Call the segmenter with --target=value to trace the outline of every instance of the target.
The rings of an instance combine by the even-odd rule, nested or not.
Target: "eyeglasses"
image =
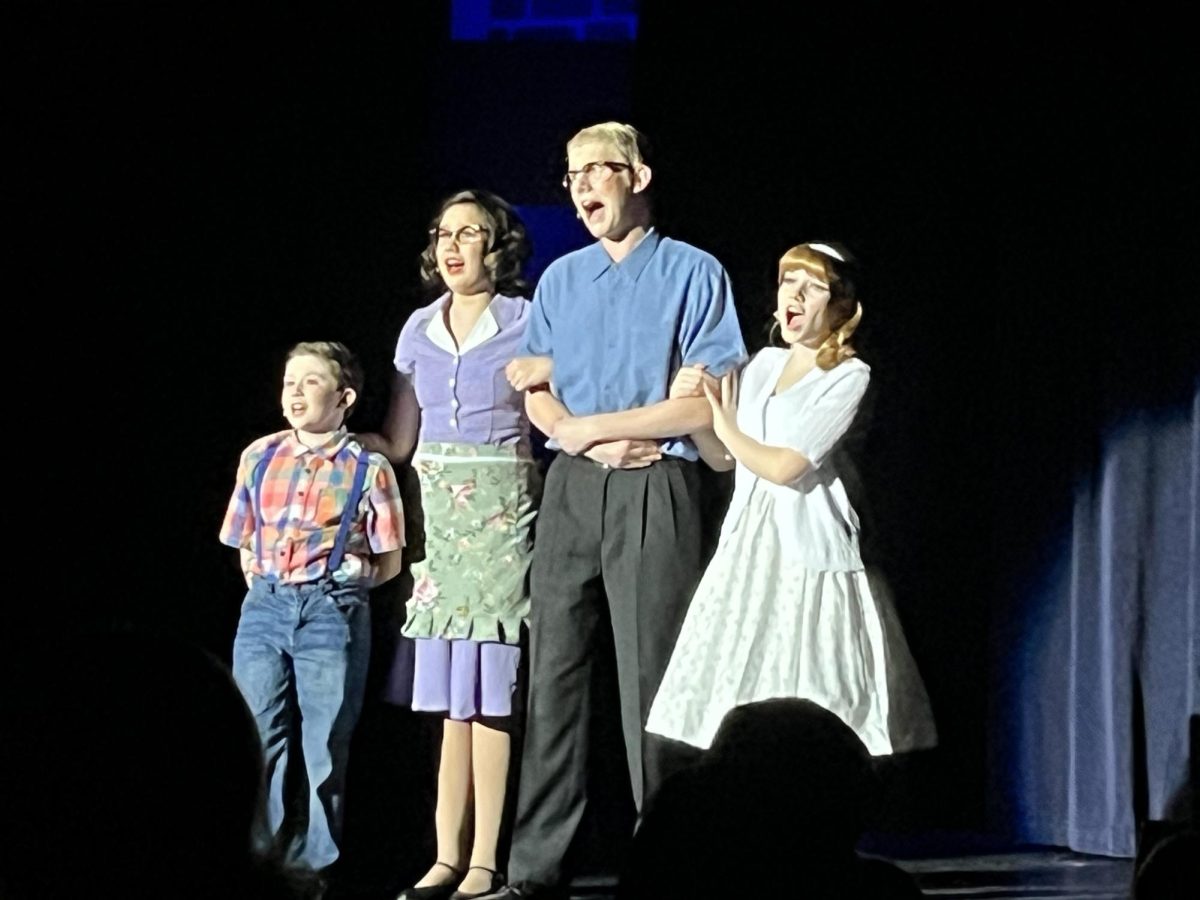
[[[598,161],[589,163],[577,170],[568,170],[562,179],[562,184],[565,189],[570,190],[573,184],[582,176],[586,178],[589,184],[597,186],[608,182],[616,172],[624,170],[633,171],[633,166],[627,163],[612,161]]]
[[[438,227],[431,228],[428,233],[433,244],[439,244],[452,241],[457,244],[473,244],[482,242],[485,236],[490,230],[486,225],[478,224],[479,225],[469,224],[452,231]]]

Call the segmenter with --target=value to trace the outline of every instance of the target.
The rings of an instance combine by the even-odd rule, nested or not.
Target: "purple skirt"
[[[521,653],[520,646],[496,642],[483,642],[465,639],[419,638],[401,640],[385,697],[389,701],[420,711],[444,713],[451,720],[468,721],[479,718],[504,718],[512,715]]]

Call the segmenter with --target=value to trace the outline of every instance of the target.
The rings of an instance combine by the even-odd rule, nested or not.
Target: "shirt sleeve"
[[[519,356],[553,356],[552,331],[545,304],[547,278],[544,276],[535,291],[524,332],[518,351]]]
[[[253,467],[261,457],[257,454],[252,454],[253,446],[242,452],[238,468],[235,487],[229,502],[220,531],[219,539],[222,544],[236,548],[249,547],[251,536],[254,530],[254,517],[250,484],[250,475]]]
[[[843,362],[834,372],[835,376],[825,390],[814,399],[806,402],[789,417],[783,436],[788,446],[805,456],[814,467],[819,467],[852,424],[869,382],[869,367]]]
[[[372,553],[379,554],[401,549],[405,544],[403,509],[398,483],[390,463],[378,454],[372,454],[373,472],[367,497],[366,533]]]
[[[696,273],[689,286],[679,337],[683,365],[705,365],[708,372],[717,376],[741,365],[747,358],[734,303],[731,282],[725,270],[718,264]]]

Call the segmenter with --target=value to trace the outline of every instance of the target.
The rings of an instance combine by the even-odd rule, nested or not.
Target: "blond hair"
[[[611,121],[586,127],[574,135],[567,143],[568,150],[581,144],[592,141],[609,143],[617,150],[619,155],[631,166],[637,167],[645,162],[646,137],[631,125]]]

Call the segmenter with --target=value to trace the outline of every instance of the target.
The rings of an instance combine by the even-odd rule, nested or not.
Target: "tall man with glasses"
[[[516,823],[509,868],[510,887],[496,896],[527,897],[557,892],[566,881],[562,863],[586,807],[589,695],[598,629],[611,622],[616,656],[622,725],[633,794],[639,813],[662,780],[670,751],[661,738],[646,734],[643,727],[701,569],[698,455],[687,435],[712,425],[706,398],[667,399],[671,380],[682,365],[702,365],[716,376],[744,362],[745,352],[726,271],[711,255],[655,231],[646,192],[652,180],[643,138],[632,126],[610,122],[583,129],[568,142],[565,183],[579,216],[597,243],[558,259],[546,270],[536,291],[522,352],[552,358],[554,390],[527,394],[528,415],[560,451],[547,475],[531,571],[531,682]]]

